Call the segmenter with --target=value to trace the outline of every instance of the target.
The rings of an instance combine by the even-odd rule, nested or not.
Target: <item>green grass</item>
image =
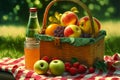
[[[24,47],[23,41],[24,43],[24,37],[19,36],[15,37],[10,37],[12,36],[2,37],[4,36],[0,37],[0,45],[1,43],[0,50],[0,58],[6,57],[17,58],[22,56],[23,54],[24,56],[24,52],[23,45]]]
[[[24,54],[24,43],[23,45],[25,38],[25,27],[23,26],[17,26],[16,28],[16,25],[1,25],[0,28],[0,58],[7,57],[13,58],[17,58],[23,56]],[[119,43],[120,39],[120,30],[119,32],[120,26],[120,21],[107,21],[105,22],[101,22],[102,24],[102,29],[106,30],[107,34],[107,36],[105,38],[105,55],[112,55],[117,52],[120,53],[120,41]]]
[[[106,34],[105,41],[105,54],[108,55],[113,55],[113,54],[118,52],[119,54],[120,52],[120,47],[119,49],[120,45],[120,41],[119,43],[120,39],[120,33],[119,28],[120,30],[120,23],[119,25],[120,21],[114,21],[110,20],[112,21],[107,21],[101,22],[102,24],[102,29],[106,30],[107,36]]]
[[[24,43],[23,45],[25,38],[25,27],[24,26],[12,25],[1,25],[0,28],[0,58],[7,57],[13,58],[17,58],[23,56],[24,54],[24,48],[23,50]]]
[[[18,51],[13,48],[14,49],[10,48],[12,49],[4,49],[0,51],[0,58],[7,57],[14,58],[18,58],[24,55],[24,54]]]
[[[120,53],[120,41],[119,43],[120,39],[120,36],[111,36],[111,37],[105,40],[105,54],[108,55],[113,55],[115,53]]]

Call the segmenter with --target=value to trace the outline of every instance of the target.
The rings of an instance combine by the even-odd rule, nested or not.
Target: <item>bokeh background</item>
[[[43,15],[46,7],[51,0],[0,0],[0,58],[7,57],[16,58],[20,57],[24,55],[24,49],[23,51],[25,36],[25,30],[27,26],[29,15],[29,8],[32,7],[37,7],[38,9],[38,17],[40,25],[40,26],[42,25]],[[105,39],[105,55],[112,55],[117,52],[120,53],[120,37],[120,30],[119,32],[120,26],[120,7],[119,9],[120,0],[84,0],[80,0],[85,3],[91,11],[92,15],[93,16],[97,18],[101,23],[101,29],[102,29],[106,30],[107,34],[106,38]],[[49,12],[49,16],[54,15],[54,12],[57,11],[61,13],[67,11],[68,9],[69,11],[71,7],[75,6],[78,8],[79,12],[77,15],[78,15],[80,19],[81,17],[86,15],[86,12],[82,8],[75,4],[70,2],[64,3],[66,2],[57,2],[59,3],[55,3],[51,8]]]

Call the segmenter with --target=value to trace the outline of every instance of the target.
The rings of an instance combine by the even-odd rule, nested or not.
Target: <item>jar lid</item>
[[[37,10],[37,8],[30,8],[30,10],[29,8],[30,12],[36,12]]]

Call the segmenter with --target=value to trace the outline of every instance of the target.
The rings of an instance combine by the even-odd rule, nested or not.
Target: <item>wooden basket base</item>
[[[84,64],[88,66],[93,66],[93,65],[96,60],[103,60],[104,52],[104,39],[102,39],[97,42],[93,44],[84,46],[76,47],[66,43],[61,43],[61,44],[60,46],[56,46],[55,47],[54,42],[50,42],[42,41],[40,43],[40,58],[45,57],[43,56],[47,56],[51,58],[56,57],[57,57],[64,61],[71,61],[72,58],[77,58],[81,64]]]

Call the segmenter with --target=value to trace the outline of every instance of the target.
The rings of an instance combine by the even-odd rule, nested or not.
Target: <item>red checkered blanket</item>
[[[120,80],[120,67],[118,68],[116,68],[116,70],[109,71],[106,73],[101,72],[100,70],[97,70],[93,73],[89,74],[85,73],[87,74],[78,74],[74,76],[72,76],[67,74],[61,75],[63,76],[59,76],[43,75],[39,75],[37,74],[33,71],[27,70],[25,69],[24,56],[17,59],[5,58],[0,59],[0,70],[5,71],[12,73],[16,80]],[[107,61],[113,61],[112,58],[114,56],[104,56],[104,60]]]

